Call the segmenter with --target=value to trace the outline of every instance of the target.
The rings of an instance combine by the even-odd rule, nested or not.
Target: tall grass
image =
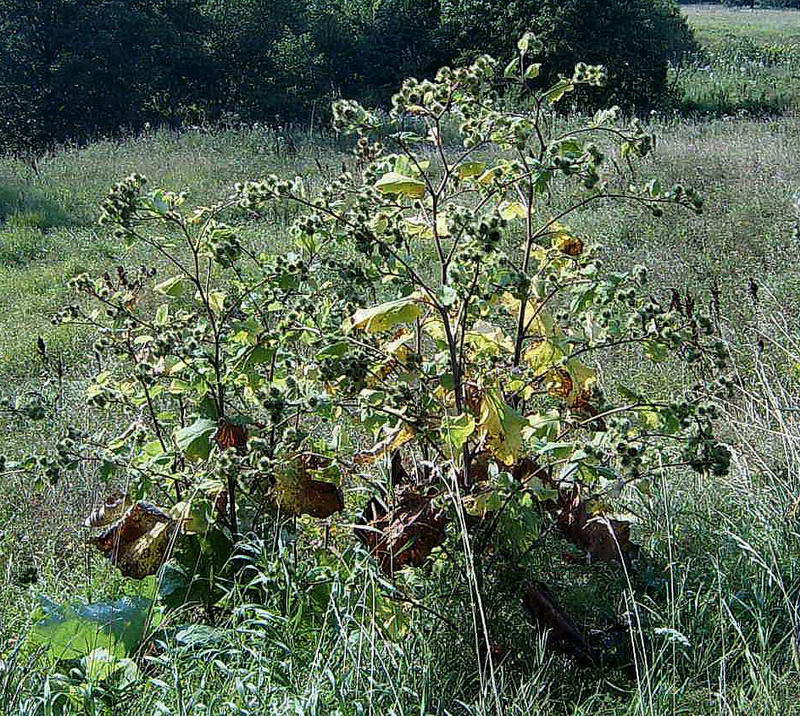
[[[752,11],[721,6],[696,5],[683,7],[702,49],[696,56],[687,58],[671,70],[671,80],[678,104],[683,111],[705,114],[777,114],[800,110],[800,11],[786,10],[766,10]]]

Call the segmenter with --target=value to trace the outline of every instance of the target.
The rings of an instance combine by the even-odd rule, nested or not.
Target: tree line
[[[140,129],[148,123],[178,126],[226,121],[269,122],[308,118],[313,113],[324,113],[332,98],[346,96],[379,106],[404,76],[428,76],[437,68],[478,52],[507,53],[523,30],[533,30],[543,42],[546,65],[570,74],[576,60],[606,64],[612,79],[604,99],[632,108],[647,107],[664,96],[668,61],[691,47],[692,37],[673,0],[510,0],[501,4],[491,0],[0,0],[0,153],[39,152],[57,143]],[[555,69],[538,81],[552,82]]]

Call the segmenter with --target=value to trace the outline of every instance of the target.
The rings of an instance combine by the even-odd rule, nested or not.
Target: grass
[[[298,583],[275,572],[272,545],[255,543],[251,555],[252,575],[275,584],[275,603],[251,603],[244,593],[231,594],[232,614],[199,639],[187,639],[177,627],[193,620],[181,614],[163,630],[161,649],[141,657],[142,678],[113,692],[113,706],[103,707],[101,688],[55,665],[27,642],[39,596],[88,602],[130,594],[136,590],[87,547],[81,521],[106,488],[96,474],[87,471],[53,487],[38,487],[22,474],[4,475],[0,490],[0,714],[55,714],[68,693],[72,701],[63,713],[130,714],[491,714],[799,714],[796,634],[800,620],[797,507],[800,490],[800,429],[797,402],[800,359],[798,245],[792,234],[800,176],[796,155],[800,126],[793,116],[768,118],[673,119],[653,125],[662,141],[646,172],[697,187],[706,197],[706,212],[700,217],[675,212],[662,219],[607,206],[580,215],[575,228],[608,246],[606,260],[619,266],[642,262],[651,267],[653,290],[690,290],[702,304],[717,299],[723,330],[734,346],[743,388],[725,408],[725,435],[736,453],[731,477],[702,480],[683,476],[653,486],[653,498],[641,507],[635,535],[646,551],[648,567],[629,581],[615,569],[571,565],[557,556],[541,566],[558,597],[588,626],[601,626],[613,615],[630,619],[632,669],[585,669],[543,646],[542,638],[517,614],[502,614],[508,662],[489,682],[477,678],[468,628],[454,634],[425,612],[413,610],[409,627],[393,640],[382,639],[364,615],[374,594],[374,574],[365,562],[357,580],[333,579],[334,599],[319,606]],[[8,158],[0,164],[0,359],[1,393],[23,395],[41,382],[32,346],[38,334],[66,362],[66,396],[59,414],[35,424],[0,417],[4,454],[38,449],[69,425],[90,425],[81,397],[87,366],[87,336],[49,324],[54,309],[69,298],[65,281],[77,272],[153,260],[127,251],[95,226],[96,206],[109,185],[132,170],[146,173],[154,185],[185,191],[199,204],[225,193],[235,181],[271,173],[303,176],[308,184],[334,174],[352,157],[345,145],[330,137],[258,128],[177,134],[166,131],[64,151],[42,161],[35,172]],[[782,19],[797,23],[800,13],[767,11],[757,13],[689,7],[687,11],[705,43],[732,28],[757,42],[773,42]],[[672,384],[678,377],[629,364],[622,366],[640,383]],[[264,235],[267,245],[283,232],[285,218],[276,214]],[[453,606],[450,622],[469,624],[469,614]],[[425,588],[433,599],[441,586],[433,579]],[[288,593],[291,610],[277,608]],[[752,282],[759,286],[759,301],[752,300]],[[758,32],[746,28],[757,17]]]
[[[701,113],[734,114],[738,112],[753,114],[796,112],[800,106],[800,11],[759,9],[754,11],[716,5],[689,5],[682,8],[703,50],[698,56],[673,69],[673,81],[679,104],[685,111]]]
[[[760,8],[753,10],[716,4],[683,5],[682,9],[697,38],[703,45],[717,49],[725,45],[731,37],[743,40],[749,40],[762,45],[777,43],[800,44],[800,12],[792,9],[780,9]]]

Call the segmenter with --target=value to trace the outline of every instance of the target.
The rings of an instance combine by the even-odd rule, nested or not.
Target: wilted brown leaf
[[[226,420],[222,420],[214,437],[218,445],[223,449],[235,448],[241,452],[246,446],[248,437],[246,427]]]
[[[375,497],[368,504],[362,518],[363,525],[355,528],[355,534],[377,559],[382,571],[390,577],[398,570],[408,566],[421,566],[433,550],[445,541],[446,516],[434,507],[432,497],[419,494],[408,487],[398,490],[396,506],[391,510]]]
[[[331,482],[313,479],[310,473],[316,470],[321,470],[329,466],[331,461],[327,458],[308,453],[298,456],[284,467],[280,474],[275,477],[275,484],[273,488],[273,495],[276,505],[284,512],[299,516],[304,514],[319,518],[327,518],[344,508],[343,496],[339,487]]]
[[[558,500],[560,509],[557,515],[557,523],[563,535],[570,541],[590,554],[592,559],[607,562],[621,562],[627,565],[638,556],[638,547],[630,540],[630,523],[610,518],[600,513],[591,515],[586,503],[581,499],[578,489],[562,491]]]
[[[175,534],[178,523],[161,509],[149,503],[141,501],[129,508],[121,518],[91,541],[113,564],[119,568],[123,576],[140,579],[155,573],[168,557],[172,539]]]
[[[562,368],[554,368],[548,373],[546,382],[547,386],[548,394],[552,397],[556,398],[567,399],[573,391],[574,387],[574,383],[570,373]]]
[[[554,244],[558,250],[567,255],[573,257],[580,256],[584,250],[584,242],[578,237],[566,234],[563,234],[558,236]]]
[[[537,479],[543,482],[549,481],[551,468],[541,465],[531,457],[526,457],[519,460],[511,469],[511,473],[515,480],[521,483],[526,484],[532,480]]]
[[[602,417],[597,417],[601,413],[592,403],[594,396],[594,389],[586,389],[578,392],[570,399],[569,403],[573,413],[585,419],[595,418],[591,421],[594,428],[601,432],[606,431],[606,424]]]

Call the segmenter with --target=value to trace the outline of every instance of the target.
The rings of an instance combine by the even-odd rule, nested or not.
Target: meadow
[[[719,5],[691,5],[684,8],[689,24],[701,46],[701,51],[673,68],[673,81],[679,102],[685,111],[723,114],[797,111],[800,101],[799,84],[800,70],[800,20],[796,11],[764,8],[753,10],[739,10]]]
[[[621,669],[586,668],[549,649],[531,628],[519,623],[506,638],[527,648],[488,685],[478,685],[466,638],[432,627],[428,613],[414,609],[409,629],[394,640],[382,638],[356,618],[375,585],[337,585],[339,598],[321,623],[302,618],[308,593],[291,593],[301,607],[280,616],[234,592],[229,597],[230,616],[211,627],[192,623],[192,614],[177,617],[159,649],[143,655],[139,679],[114,691],[107,706],[104,681],[66,672],[28,639],[43,594],[56,602],[105,600],[145,593],[153,584],[132,585],[88,547],[82,521],[106,489],[91,470],[53,486],[34,485],[25,474],[6,473],[0,484],[0,714],[59,714],[59,690],[72,688],[88,714],[526,714],[799,714],[800,572],[797,565],[800,450],[797,397],[800,386],[800,272],[797,260],[800,238],[793,230],[800,218],[800,120],[800,12],[689,6],[686,13],[708,55],[673,71],[687,116],[664,111],[648,123],[661,140],[643,170],[695,187],[706,199],[702,216],[674,210],[661,218],[611,207],[581,212],[574,229],[605,246],[604,260],[613,266],[648,265],[654,292],[690,294],[717,316],[719,330],[732,345],[740,387],[724,408],[724,434],[734,454],[732,474],[722,479],[682,475],[652,486],[652,499],[640,506],[634,535],[647,555],[646,567],[635,576],[602,566],[551,564],[544,567],[551,584],[580,622],[590,627],[617,613],[630,619],[631,664]],[[52,314],[71,297],[66,282],[74,275],[153,260],[152,256],[123,247],[97,224],[98,204],[111,184],[134,171],[148,175],[151,185],[187,192],[193,204],[225,196],[235,182],[272,173],[321,184],[355,161],[348,141],[326,131],[292,127],[147,132],[137,137],[66,148],[32,165],[6,158],[0,164],[0,394],[17,396],[59,383],[64,396],[56,414],[37,424],[0,416],[3,454],[12,458],[43,446],[67,425],[91,426],[83,395],[93,359],[86,331],[51,325]],[[623,357],[621,365],[607,366],[644,386],[668,387],[684,380]],[[264,249],[280,252],[287,221],[278,215],[252,227]],[[259,545],[250,556],[255,566],[289,593],[293,588],[271,561],[269,545]],[[40,335],[64,372],[56,378],[38,362],[35,346]]]

